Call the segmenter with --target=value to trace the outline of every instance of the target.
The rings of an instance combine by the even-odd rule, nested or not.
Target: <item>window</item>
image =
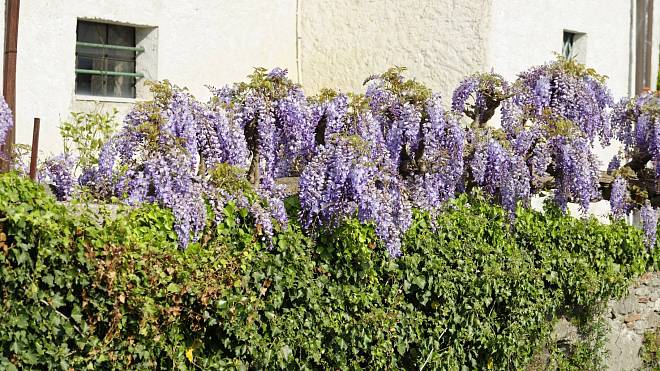
[[[136,98],[136,80],[144,76],[136,71],[136,56],[145,50],[140,47],[136,47],[136,31],[134,27],[78,20],[77,29],[76,58],[76,77],[75,90],[76,94],[111,97]]]
[[[578,32],[563,30],[563,41],[562,46],[561,53],[565,58],[569,59],[573,59],[581,63],[585,63],[586,51],[586,34]]]
[[[563,41],[562,54],[565,58],[569,59],[573,57],[574,49],[573,51],[575,37],[575,33],[571,32],[564,31],[563,34]]]

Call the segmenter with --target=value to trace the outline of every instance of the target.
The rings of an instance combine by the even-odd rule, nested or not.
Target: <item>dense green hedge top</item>
[[[606,226],[593,219],[576,219],[549,208],[544,213],[521,209],[512,225],[504,209],[490,205],[477,195],[459,197],[436,221],[418,212],[403,242],[403,256],[393,260],[379,247],[372,227],[349,221],[335,231],[310,239],[293,224],[275,234],[271,249],[262,244],[248,213],[229,203],[222,224],[205,232],[202,241],[179,251],[171,212],[148,204],[137,209],[57,203],[40,186],[11,174],[0,175],[0,369],[53,369],[173,369],[274,369],[440,369],[480,368],[513,369],[525,366],[549,333],[555,314],[579,307],[588,312],[607,299],[624,293],[630,278],[642,272],[653,260],[644,249],[642,231],[619,222]],[[297,201],[288,200],[292,213]]]

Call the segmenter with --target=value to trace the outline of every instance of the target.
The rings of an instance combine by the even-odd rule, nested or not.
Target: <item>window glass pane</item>
[[[76,74],[76,84],[75,88],[76,94],[85,95],[92,95],[91,84],[91,75]]]
[[[107,59],[107,64],[105,70],[109,71],[124,72],[135,72],[135,61],[121,61],[117,60]]]
[[[77,30],[77,41],[103,44],[107,43],[107,28],[105,24],[96,23],[85,21],[79,20]]]
[[[104,56],[104,50],[103,48],[99,48],[82,46],[77,46],[76,49],[76,53],[79,55],[83,55],[91,57],[95,57],[99,58]]]
[[[574,40],[575,34],[570,32],[565,31],[563,34],[563,40],[562,55],[566,58],[572,58],[573,56],[573,50]]]
[[[106,76],[98,75],[90,75],[91,87],[91,94],[97,96],[112,96],[107,91],[107,85]]]
[[[111,45],[130,46],[135,46],[135,29],[131,27],[122,26],[114,25],[108,25],[108,36],[107,43]]]
[[[108,95],[118,97],[125,97],[129,98],[135,96],[134,90],[135,82],[135,78],[131,77],[117,76],[107,76],[107,83]]]
[[[124,72],[135,73],[136,59],[135,52],[130,50],[118,50],[106,48],[100,48],[76,46],[76,68],[81,69],[114,72]],[[76,73],[76,93],[83,95],[124,97],[135,98],[135,88],[136,78],[129,76],[118,76],[96,75]],[[117,25],[97,23],[78,20],[77,41],[111,45],[135,47],[135,28]]]
[[[104,50],[105,52],[107,57],[113,59],[127,61],[135,61],[135,53],[134,51],[126,50],[106,49]]]

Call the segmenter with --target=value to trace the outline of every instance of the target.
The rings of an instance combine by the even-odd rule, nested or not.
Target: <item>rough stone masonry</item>
[[[635,370],[642,369],[643,365],[640,355],[645,332],[654,331],[660,326],[660,272],[648,272],[641,276],[634,284],[629,287],[628,293],[622,300],[611,300],[604,315],[609,331],[606,341],[606,348],[609,354],[606,364],[609,370]],[[562,317],[555,326],[554,335],[557,341],[573,342],[578,338],[577,328]]]

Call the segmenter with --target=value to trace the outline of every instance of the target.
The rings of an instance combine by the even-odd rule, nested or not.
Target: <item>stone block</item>
[[[639,308],[639,304],[635,296],[625,298],[623,301],[616,302],[613,307],[616,314],[621,315],[626,315],[635,311]]]
[[[610,321],[610,333],[607,338],[606,342],[606,346],[609,356],[606,362],[608,370],[626,370],[637,369],[642,366],[642,362],[639,356],[639,351],[642,345],[643,337],[633,331],[629,330],[624,327],[619,327],[614,321]]]

